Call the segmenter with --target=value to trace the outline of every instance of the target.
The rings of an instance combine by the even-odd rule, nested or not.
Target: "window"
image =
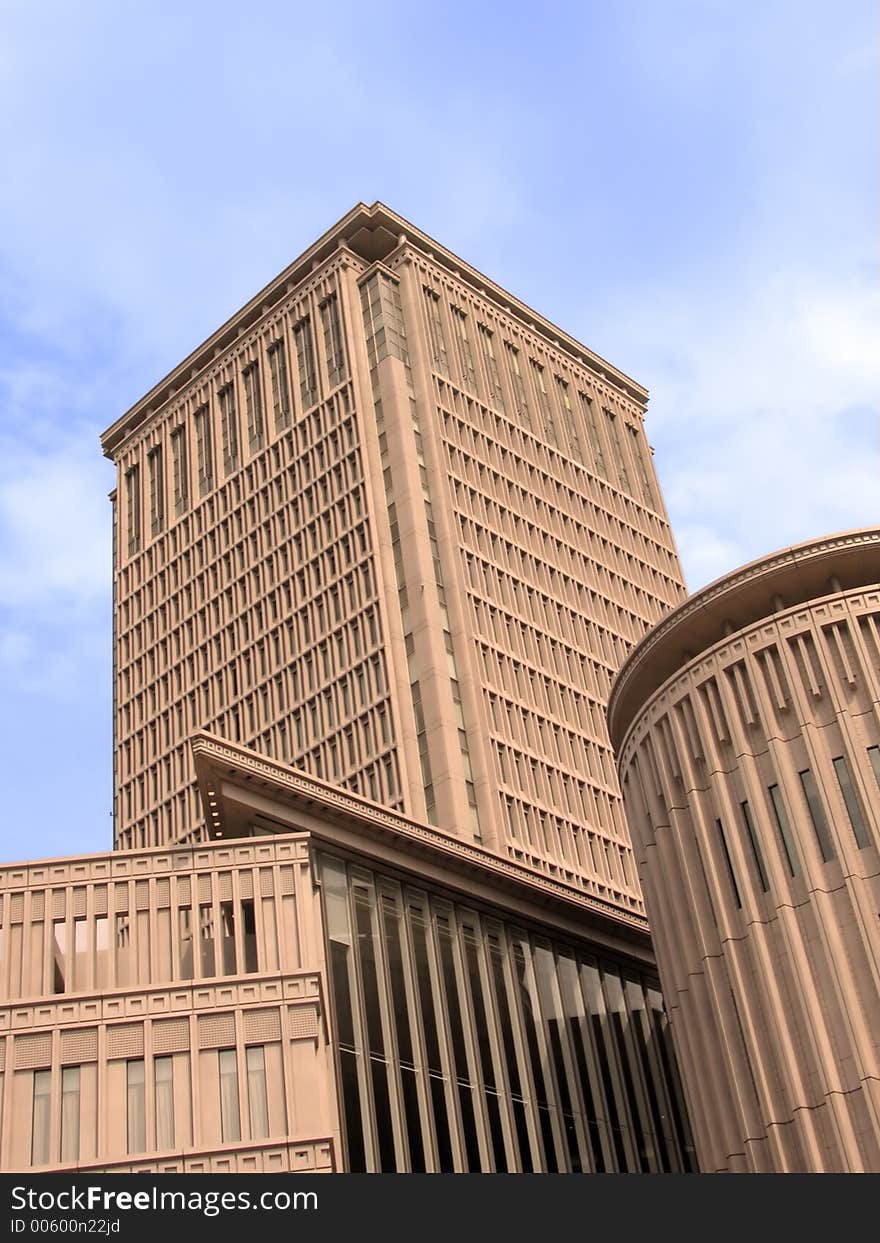
[[[139,466],[133,466],[126,473],[126,511],[129,555],[137,552],[140,547],[141,535],[141,511]]]
[[[223,1142],[236,1141],[240,1139],[240,1118],[238,1088],[237,1054],[235,1048],[218,1051],[221,1127],[221,1137]]]
[[[251,1138],[266,1138],[269,1134],[268,1109],[264,1049],[260,1046],[249,1046],[246,1050],[247,1081]]]
[[[767,892],[769,887],[765,868],[762,856],[755,832],[748,802],[743,800],[741,806],[744,824],[754,859],[759,880],[763,891]]]
[[[323,302],[320,309],[324,333],[324,342],[328,371],[328,378],[331,386],[335,388],[345,377],[345,353],[337,295],[333,294]]]
[[[448,375],[448,357],[443,326],[439,295],[427,287],[423,287],[427,314],[429,343],[431,350],[431,359],[436,369]]]
[[[639,429],[631,424],[627,424],[631,437],[631,446],[634,460],[641,480],[642,496],[646,505],[653,508],[655,503],[650,471],[647,462],[646,453],[650,452],[642,434]]]
[[[147,455],[150,509],[151,531],[153,535],[158,534],[163,529],[165,508],[164,497],[164,486],[162,450],[161,446],[156,446]]]
[[[879,788],[880,786],[880,747],[876,746],[867,748],[867,753]]]
[[[276,431],[290,426],[290,395],[285,341],[279,339],[269,347],[268,353],[273,406],[273,414]]]
[[[452,313],[453,323],[456,340],[461,378],[466,386],[474,388],[476,379],[473,359],[467,327],[467,317],[464,311],[457,307],[452,307]]]
[[[127,1153],[140,1153],[146,1151],[145,1084],[145,1067],[143,1059],[127,1061],[126,1066],[127,1100]]]
[[[174,1109],[173,1086],[173,1059],[170,1055],[154,1059],[155,1132],[156,1136],[156,1148],[160,1151],[174,1147]]]
[[[604,411],[607,421],[611,446],[620,485],[624,491],[630,494],[632,490],[626,463],[626,459],[624,447],[619,437],[617,418],[614,413],[606,409]]]
[[[797,873],[797,855],[791,835],[786,811],[778,785],[774,784],[768,790],[773,808],[780,837],[789,872],[794,877]]]
[[[238,429],[234,385],[230,383],[218,392],[218,398],[220,410],[222,447],[224,466],[224,473],[228,475],[237,468],[239,461],[239,448]]]
[[[493,333],[485,324],[478,324],[480,349],[487,379],[488,390],[491,396],[501,396],[502,388],[497,361],[494,351]]]
[[[311,326],[309,318],[305,317],[294,328],[294,338],[296,346],[300,385],[300,394],[303,408],[307,409],[316,402],[318,395],[317,376]]]
[[[243,374],[245,394],[249,452],[253,454],[263,447],[264,441],[264,427],[263,404],[259,364],[255,362],[246,368]]]
[[[186,509],[188,502],[188,468],[186,430],[185,426],[180,426],[171,433],[173,500],[176,516],[181,515]]]
[[[209,408],[204,405],[195,415],[195,422],[197,446],[197,462],[199,494],[203,496],[213,487],[213,449]]]
[[[47,1164],[50,1159],[51,1107],[51,1072],[47,1070],[34,1071],[33,1081],[32,1135],[31,1160],[34,1165]]]
[[[528,404],[519,359],[519,352],[510,342],[505,343],[509,363],[511,382],[517,415],[524,416],[528,424]]]
[[[723,827],[720,820],[716,820],[716,825],[734,897],[737,908],[742,908],[742,902],[734,870]]]
[[[867,848],[873,844],[852,779],[848,764],[844,757],[839,757],[832,760],[835,771],[856,841],[859,849]]]
[[[586,393],[579,393],[581,404],[588,432],[595,469],[600,476],[607,479],[607,469],[593,401]]]
[[[62,1096],[61,1103],[61,1161],[66,1162],[78,1161],[79,1156],[80,1126],[80,1066],[71,1066],[62,1068],[61,1079]]]
[[[834,859],[835,855],[824,810],[819,795],[814,776],[809,768],[798,773],[823,861],[827,862]]]

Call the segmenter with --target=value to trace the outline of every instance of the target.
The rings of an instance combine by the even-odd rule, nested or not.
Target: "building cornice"
[[[270,759],[239,745],[202,732],[190,739],[210,835],[224,834],[224,802],[219,786],[230,779],[327,822],[343,820],[367,840],[381,834],[412,853],[428,856],[454,874],[481,872],[494,885],[508,892],[515,891],[536,905],[556,905],[590,923],[600,922],[646,943],[649,929],[645,917],[622,909],[564,881],[542,877],[524,865],[498,855],[476,844],[464,841]],[[229,845],[242,840],[223,836],[222,841]]]
[[[637,644],[620,669],[609,698],[608,723],[612,745],[619,750],[633,720],[650,697],[672,674],[723,638],[789,607],[817,598],[880,581],[880,527],[866,527],[796,544],[754,561],[707,585],[672,611]]]
[[[346,246],[360,235],[382,231],[391,236],[388,254],[404,240],[460,277],[483,294],[495,300],[524,323],[542,333],[599,376],[618,386],[642,406],[648,398],[645,388],[539,314],[380,202],[369,206],[359,203],[355,206],[140,399],[102,434],[101,445],[106,456],[113,458],[122,443],[152,415],[157,413],[182,387],[189,384],[244,333],[253,328],[338,248]]]

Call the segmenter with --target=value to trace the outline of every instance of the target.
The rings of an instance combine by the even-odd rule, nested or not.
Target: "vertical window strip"
[[[474,362],[467,330],[467,315],[460,307],[452,307],[452,315],[458,353],[458,358],[461,378],[465,385],[471,389],[475,388],[476,376]]]
[[[769,887],[767,875],[762,855],[756,834],[748,801],[742,801],[741,806],[743,820],[750,845],[761,887],[764,892],[768,892]]]
[[[772,784],[768,789],[784,854],[789,871],[792,876],[796,876],[798,872],[797,853],[790,830],[788,818],[780,790],[778,784]]]
[[[74,1162],[78,1160],[80,1147],[80,1066],[75,1066],[62,1067],[61,1078],[61,1089],[62,1093],[61,1106],[61,1162]]]
[[[51,1157],[50,1146],[51,1138],[51,1072],[47,1070],[33,1071],[32,1122],[31,1162],[35,1165],[49,1164]]]
[[[150,509],[151,533],[155,535],[161,532],[164,526],[165,508],[163,458],[162,446],[156,446],[147,454]]]
[[[154,1092],[156,1149],[161,1151],[173,1148],[175,1139],[174,1120],[173,1075],[173,1056],[161,1056],[154,1059]]]
[[[218,398],[220,408],[222,449],[225,475],[231,474],[239,465],[239,453],[238,430],[234,383],[231,382],[219,391]]]
[[[511,384],[514,400],[516,415],[525,426],[531,429],[531,421],[523,377],[520,365],[519,350],[509,342],[504,342],[508,359]]]
[[[631,445],[635,462],[641,483],[643,499],[646,505],[651,508],[656,508],[656,500],[647,456],[650,451],[644,436],[644,432],[631,424],[627,424],[631,437]]]
[[[585,421],[588,431],[595,470],[603,478],[607,479],[607,468],[593,400],[586,394],[582,392],[579,395]]]
[[[494,349],[494,334],[485,324],[478,324],[478,338],[487,381],[487,387],[490,398],[494,397],[500,398],[503,392],[498,364]]]
[[[625,449],[619,435],[617,415],[604,408],[615,467],[620,485],[625,492],[632,494],[632,487],[626,463]]]
[[[268,1098],[267,1091],[264,1046],[255,1045],[246,1047],[246,1059],[248,1102],[250,1122],[250,1138],[255,1139],[269,1138]]]
[[[173,500],[176,516],[180,516],[187,509],[189,488],[188,473],[187,438],[185,425],[181,425],[172,431],[171,436],[172,462],[172,478]]]
[[[221,1138],[223,1142],[239,1141],[241,1136],[237,1058],[237,1053],[234,1049],[218,1050],[218,1065],[221,1125]]]
[[[874,845],[862,811],[861,804],[853,782],[851,773],[846,758],[841,756],[833,759],[832,762],[856,842],[860,850]]]
[[[213,455],[212,432],[209,407],[205,405],[198,410],[195,415],[196,438],[197,444],[197,464],[199,491],[200,496],[204,496],[213,486]]]
[[[127,1060],[126,1067],[127,1116],[127,1152],[131,1154],[146,1152],[145,1070],[144,1060]]]
[[[333,293],[321,305],[320,310],[323,326],[325,354],[328,370],[328,376],[331,387],[338,385],[345,377],[346,369],[344,343],[337,295]]]
[[[583,464],[583,452],[578,432],[575,423],[575,419],[570,397],[569,387],[566,381],[557,376],[556,380],[563,412],[563,417],[565,424],[570,454],[577,461]]]
[[[141,539],[141,514],[140,481],[139,467],[135,464],[126,473],[126,511],[128,542],[128,552],[130,556],[139,550]]]
[[[423,287],[426,307],[429,339],[431,350],[432,361],[436,369],[440,371],[445,375],[449,374],[448,361],[448,355],[442,318],[439,295],[428,287]]]
[[[313,338],[310,317],[304,316],[294,328],[294,337],[296,348],[300,387],[300,395],[303,409],[309,409],[318,399],[318,387]]]
[[[544,367],[534,359],[530,359],[530,362],[539,410],[542,417],[542,430],[545,438],[552,447],[558,448],[558,438],[552,412],[549,394],[546,387]]]
[[[799,777],[822,858],[825,863],[835,859],[835,853],[824,808],[821,802],[814,776],[810,768],[799,772]]]
[[[260,370],[259,363],[255,361],[244,370],[243,375],[245,389],[246,411],[249,450],[252,455],[264,446],[264,420]]]
[[[742,908],[742,902],[724,830],[720,819],[716,819],[716,826],[734,897],[737,908]]]
[[[880,746],[867,747],[867,752],[877,783],[879,789],[880,787]]]
[[[273,408],[273,417],[276,432],[290,426],[291,409],[286,347],[283,339],[279,338],[268,349]]]

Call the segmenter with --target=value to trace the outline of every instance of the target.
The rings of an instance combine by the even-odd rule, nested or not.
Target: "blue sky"
[[[650,388],[648,432],[691,588],[788,542],[877,521],[880,471],[877,440],[878,346],[875,5],[867,0],[763,0],[583,0],[579,3],[332,4],[154,1],[150,4],[0,0],[0,790],[0,859],[104,849],[111,834],[110,465],[99,455],[98,433],[357,200],[383,200]]]

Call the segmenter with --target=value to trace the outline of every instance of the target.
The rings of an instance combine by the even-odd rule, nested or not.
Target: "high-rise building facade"
[[[119,468],[115,510],[115,842],[122,849],[195,842],[205,833],[187,739],[203,728],[453,833],[636,914],[642,906],[604,719],[611,678],[629,649],[685,592],[643,427],[645,391],[385,207],[355,208],[106,432],[102,444]]]
[[[700,591],[657,626],[626,661],[612,693],[609,721],[662,978],[702,1170],[847,1172],[880,1171],[880,715],[880,530],[873,528],[810,541],[754,562]]]
[[[114,508],[114,853],[0,867],[0,1166],[45,1169],[475,1171],[686,1171],[695,1167],[692,1148],[604,717],[611,677],[628,650],[685,592],[643,429],[644,390],[384,207],[358,206],[103,435],[103,448],[119,466]]]

